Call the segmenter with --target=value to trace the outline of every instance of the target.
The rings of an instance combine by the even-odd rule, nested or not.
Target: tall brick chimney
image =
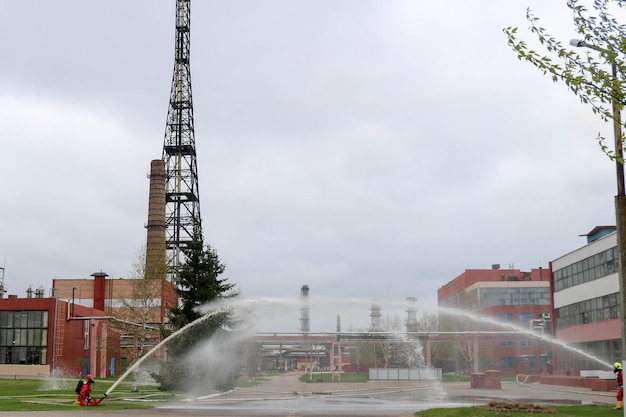
[[[157,279],[161,280],[166,278],[166,226],[165,222],[166,210],[166,183],[165,162],[160,159],[151,161],[148,217],[148,221],[146,226],[147,232],[145,274],[145,279]]]
[[[94,294],[93,298],[94,308],[99,310],[104,311],[105,303],[105,279],[108,275],[104,272],[100,271],[101,272],[96,272],[90,275],[94,278]]]

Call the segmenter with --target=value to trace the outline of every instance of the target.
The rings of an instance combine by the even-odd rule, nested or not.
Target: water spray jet
[[[106,398],[127,376],[156,351],[167,343],[185,331],[201,323],[218,314],[228,311],[227,307],[214,310],[207,313],[168,336],[155,346],[143,356],[140,358],[119,377],[105,393],[103,398]]]
[[[470,312],[453,308],[439,307],[439,310],[451,315],[468,318],[476,322],[481,322],[494,325],[503,328],[508,328],[517,333],[525,334],[532,337],[540,339],[559,346],[565,349],[578,354],[603,365],[611,369],[614,367],[609,363],[589,353],[574,347],[558,339],[523,328],[512,323],[499,321],[491,317],[474,314]],[[460,331],[462,332],[431,332],[441,334],[445,333],[452,334],[462,334],[467,332]],[[476,332],[479,333],[489,333],[487,332]]]

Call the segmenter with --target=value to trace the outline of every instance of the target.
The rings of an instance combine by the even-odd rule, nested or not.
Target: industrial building
[[[108,321],[99,319],[105,315],[104,311],[77,305],[52,297],[43,298],[43,290],[38,290],[34,297],[19,298],[13,295],[0,300],[0,375],[33,376],[46,376],[54,373],[66,375],[79,375],[89,372],[99,377],[115,374],[119,364],[120,350],[120,334],[110,330]]]
[[[165,311],[176,303],[175,285],[165,280],[153,281],[134,279],[107,279],[107,273],[97,272],[84,279],[54,279],[50,296],[45,298],[43,289],[28,292],[24,299],[13,295],[0,299],[0,375],[43,376],[52,374],[61,375],[83,375],[89,373],[99,377],[118,375],[133,361],[159,342],[161,325],[167,322]]]
[[[453,338],[461,357],[449,365],[471,372],[489,369],[499,370],[504,374],[514,374],[522,371],[540,373],[550,358],[550,347],[540,338],[534,335],[552,334],[551,318],[552,308],[551,304],[550,271],[540,268],[527,272],[511,268],[505,270],[496,264],[490,269],[469,269],[437,290],[438,298],[440,331],[455,332],[459,335]]]

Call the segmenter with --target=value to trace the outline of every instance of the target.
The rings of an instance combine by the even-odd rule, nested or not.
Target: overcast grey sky
[[[418,310],[436,306],[436,289],[468,269],[489,268],[494,263],[526,270],[538,267],[586,243],[582,235],[597,225],[614,224],[615,168],[594,140],[599,131],[610,138],[611,131],[568,91],[516,57],[506,44],[504,26],[520,26],[521,36],[532,43],[524,13],[529,5],[553,35],[566,42],[576,36],[569,9],[562,2],[530,0],[433,2],[389,0],[193,0],[191,7],[191,66],[203,232],[227,266],[226,274],[246,298],[298,298],[301,284],[310,285],[312,302],[330,299],[353,299],[363,303],[362,316],[346,313],[341,319],[345,329],[369,323],[367,303],[374,299],[395,304],[416,296]],[[86,278],[102,269],[114,278],[127,276],[146,236],[149,161],[161,156],[174,56],[174,0],[22,0],[0,2],[0,173],[1,177],[0,256],[9,293],[23,296],[27,286],[51,288],[53,278]],[[336,323],[319,320],[312,314],[311,330],[333,330]],[[291,330],[298,330],[297,313]]]

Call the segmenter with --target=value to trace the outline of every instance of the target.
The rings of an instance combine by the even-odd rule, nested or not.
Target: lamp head
[[[602,48],[600,47],[587,42],[585,40],[575,39],[571,39],[569,43],[573,46],[578,47],[583,47],[591,49],[600,52],[607,52]]]

